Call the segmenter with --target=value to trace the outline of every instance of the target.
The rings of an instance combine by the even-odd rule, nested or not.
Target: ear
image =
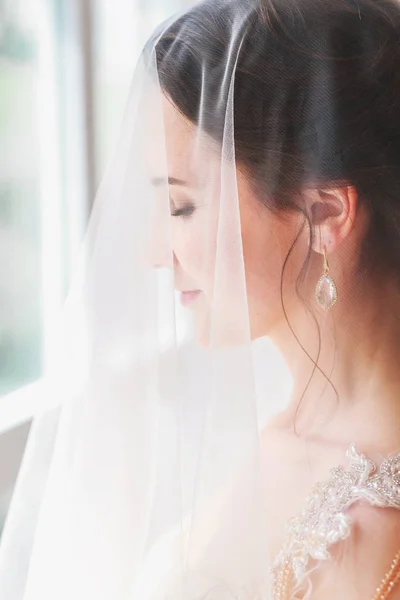
[[[325,247],[328,254],[334,252],[344,239],[345,240],[354,227],[358,198],[356,190],[354,186],[338,187],[339,188],[310,190],[307,194],[307,208],[313,229],[313,242],[312,247],[314,251],[322,254]]]

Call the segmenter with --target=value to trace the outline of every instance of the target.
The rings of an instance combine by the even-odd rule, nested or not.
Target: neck
[[[293,332],[285,320],[272,338],[281,351],[292,374],[294,384],[291,404],[282,416],[286,424],[296,428],[299,435],[343,444],[354,441],[389,451],[400,448],[400,376],[398,367],[400,352],[400,320],[397,315],[398,309],[398,290],[390,280],[378,285],[358,287],[358,292],[339,297],[338,304],[325,314],[316,309],[314,315],[318,323],[303,309],[299,309],[296,314],[288,315]]]

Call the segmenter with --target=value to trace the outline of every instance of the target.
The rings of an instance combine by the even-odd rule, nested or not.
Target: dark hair
[[[234,130],[236,158],[248,174],[261,202],[273,210],[299,209],[301,190],[308,181],[321,188],[354,184],[360,199],[371,210],[370,229],[363,243],[361,261],[371,269],[374,262],[391,267],[392,272],[400,274],[400,4],[395,0],[237,0],[206,0],[192,8],[165,29],[158,40],[156,48],[160,85],[184,116],[196,124],[202,101],[202,127],[217,140],[221,140],[227,97],[216,104],[216,93],[221,91],[221,78],[228,69],[235,70],[234,89]],[[228,52],[232,52],[232,21],[241,10],[245,14],[233,53],[237,59],[236,65],[227,61]],[[201,87],[205,68],[207,85],[206,96]]]
[[[223,90],[222,77],[230,81],[234,72],[234,134],[236,159],[245,172],[261,203],[275,212],[301,210],[312,242],[313,228],[301,200],[305,184],[322,189],[342,185],[353,185],[370,214],[369,229],[360,248],[359,275],[362,279],[365,273],[395,276],[400,281],[400,0],[204,0],[159,33],[156,50],[159,81],[163,90],[185,117],[195,124],[201,112],[201,126],[217,141],[223,140],[228,89]],[[287,262],[299,239],[299,232],[284,263],[281,281],[281,303],[287,322],[294,336],[313,364],[312,372],[298,404],[298,409],[316,370],[320,371],[338,395],[329,377],[318,365],[321,346],[320,328],[315,318],[319,341],[318,355],[312,358],[291,326],[286,313],[283,295],[283,279]],[[297,282],[297,291],[301,297],[300,284],[306,274],[311,255],[311,248]],[[240,30],[233,39],[232,29],[240,21]]]

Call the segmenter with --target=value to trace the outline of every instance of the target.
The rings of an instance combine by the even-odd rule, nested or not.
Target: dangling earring
[[[329,267],[326,250],[326,247],[324,247],[324,273],[320,278],[317,284],[316,289],[316,299],[318,304],[322,309],[327,310],[331,309],[335,304],[337,302],[338,296],[336,285],[333,279],[329,274]]]

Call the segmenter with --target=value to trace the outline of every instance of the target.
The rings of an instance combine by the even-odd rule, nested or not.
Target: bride
[[[66,307],[66,339],[74,350],[60,358],[61,371],[52,383],[64,401],[47,409],[34,425],[0,552],[0,589],[5,600],[171,600],[400,599],[400,4],[389,0],[205,0],[160,26],[145,48],[135,75],[118,149],[99,192],[82,256],[82,266]],[[79,393],[64,390],[85,364]],[[30,500],[28,518],[22,505]]]

